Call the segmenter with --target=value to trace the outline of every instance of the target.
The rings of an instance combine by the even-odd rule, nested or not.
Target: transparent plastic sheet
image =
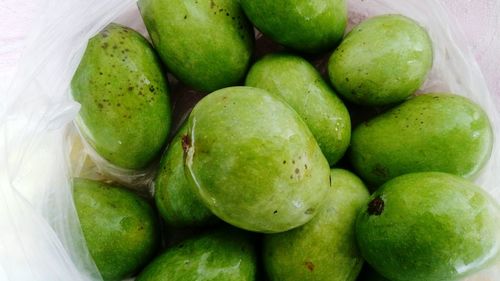
[[[81,232],[71,196],[70,175],[80,175],[92,177],[123,177],[125,183],[134,184],[140,175],[123,173],[99,159],[81,140],[72,123],[80,107],[69,96],[69,83],[83,53],[87,40],[110,22],[115,20],[146,34],[134,0],[47,0],[36,28],[30,37],[16,75],[0,107],[0,280],[101,280],[96,268],[88,253]],[[494,125],[495,134],[500,132],[500,119],[493,103],[493,95],[489,92],[479,68],[450,16],[438,1],[428,0],[393,1],[389,0],[350,0],[350,25],[377,14],[400,13],[415,19],[427,28],[434,42],[435,54],[434,66],[430,77],[420,92],[439,91],[450,91],[470,98],[482,106],[488,114]],[[500,191],[496,186],[500,179],[500,144],[496,141],[492,158],[476,182],[500,201]],[[500,280],[499,266],[491,268],[467,280]],[[143,174],[146,185],[149,176]]]
[[[65,128],[74,118],[80,107],[71,100],[68,94],[69,82],[78,64],[88,39],[103,27],[136,3],[131,0],[49,0],[41,4],[43,8],[35,28],[29,37],[15,76],[7,92],[3,94],[0,111],[0,280],[55,280],[100,280],[100,276],[86,248],[74,207],[69,183],[68,162],[64,140]]]

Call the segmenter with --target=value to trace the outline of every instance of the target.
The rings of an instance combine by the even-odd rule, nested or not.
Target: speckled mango
[[[424,172],[404,175],[389,181],[373,194],[370,201],[362,210],[358,216],[356,224],[356,236],[362,255],[373,268],[388,279],[394,281],[429,281],[458,280],[493,263],[500,252],[500,210],[498,204],[486,193],[469,181],[454,175],[434,172]]]
[[[480,107],[464,97],[448,94],[425,94],[413,98],[379,116],[360,125],[353,131],[350,155],[351,162],[359,175],[368,182],[377,186],[397,176],[408,173],[430,171],[445,172],[472,179],[480,170],[490,157],[493,139],[493,134],[488,117]]]
[[[301,117],[311,130],[330,165],[334,165],[345,153],[350,143],[351,129],[350,117],[346,107],[329,86],[322,78],[318,71],[308,62],[304,58],[289,54],[272,54],[265,57],[252,66],[247,76],[245,85],[264,89],[283,98]]]
[[[217,221],[216,217],[204,205],[190,186],[184,172],[184,154],[182,146],[182,137],[187,134],[187,126],[185,124],[173,139],[162,158],[159,169],[154,182],[155,196],[155,201],[159,212],[167,224],[174,227],[186,227],[201,226],[213,223]]]
[[[417,91],[426,79],[433,62],[433,49],[431,39],[425,30],[414,21],[401,15],[384,15],[369,19],[354,27],[331,56],[328,65],[329,77],[336,91],[346,99],[357,104],[372,106],[379,106],[401,102]]]
[[[95,181],[76,178],[73,182],[73,196],[80,223],[88,249],[97,267],[105,281],[119,281],[134,274],[152,259],[158,248],[160,235],[158,226],[159,222],[153,209],[147,201],[130,191],[114,186]]]
[[[354,281],[360,272],[363,262],[361,255],[357,247],[354,234],[356,218],[361,207],[365,206],[370,196],[366,187],[358,177],[348,171],[334,168],[331,172],[331,185],[325,200],[325,205],[311,221],[303,226],[283,233],[266,235],[264,239],[264,248],[263,253],[266,270],[271,281]]]
[[[311,220],[322,205],[329,186],[329,166],[312,134],[297,113],[282,100],[264,90],[250,87],[232,87],[217,91],[207,96],[198,103],[193,110],[188,121],[188,134],[185,139],[185,165],[188,178],[204,203],[213,213],[226,222],[247,230],[268,233],[282,232],[299,226]]]
[[[345,0],[242,0],[241,4],[246,14],[258,29],[278,43],[297,51],[308,53],[318,53],[333,50],[342,38],[347,22],[347,4]]]
[[[169,92],[159,59],[149,43],[138,33],[128,28],[115,24],[111,24],[90,40],[79,66],[71,82],[72,94],[75,100],[81,104],[81,109],[76,121],[80,131],[97,153],[112,164],[124,169],[143,169],[159,154],[170,129],[171,115]]]
[[[242,11],[238,0],[150,0],[139,0],[139,8],[153,43],[163,61],[177,78],[186,84],[201,91],[210,92],[226,87],[236,85],[243,79],[249,65],[252,53],[254,37],[252,28]]]
[[[142,273],[137,277],[136,281],[197,281],[201,280],[212,281],[256,281],[256,255],[250,235],[239,230],[233,229],[226,228],[203,234],[180,243],[172,248],[167,249],[165,253],[160,256],[144,269]]]

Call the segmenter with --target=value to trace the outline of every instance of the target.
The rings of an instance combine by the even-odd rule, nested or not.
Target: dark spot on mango
[[[372,171],[374,175],[385,178],[386,177],[388,176],[388,172],[387,168],[378,163],[377,163],[373,169]]]
[[[310,215],[314,213],[315,211],[315,209],[314,208],[310,208],[306,210],[305,213],[306,215]]]
[[[295,170],[295,174],[299,174],[300,171],[297,167]]]
[[[374,215],[378,216],[381,215],[384,209],[384,202],[380,196],[378,196],[375,198],[370,202],[369,202],[367,211],[369,215]]]
[[[310,272],[314,271],[315,266],[312,262],[308,261],[307,261],[304,263],[306,267]]]
[[[189,136],[189,135],[185,134],[187,135],[182,136],[182,146],[184,153],[187,153],[191,146],[191,140]]]
[[[278,212],[276,209],[273,213],[273,214],[277,214]]]
[[[107,42],[105,42],[100,46],[104,49],[107,49],[109,45]]]

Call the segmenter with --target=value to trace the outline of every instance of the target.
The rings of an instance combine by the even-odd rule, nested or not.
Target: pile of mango
[[[356,280],[431,281],[457,280],[498,261],[500,249],[500,209],[498,203],[472,182],[490,158],[493,140],[491,124],[483,110],[469,99],[450,93],[420,93],[433,65],[433,44],[427,30],[411,19],[401,15],[381,15],[363,21],[344,36],[348,20],[346,0],[139,0],[138,4],[152,43],[132,29],[112,23],[90,40],[71,84],[73,98],[82,105],[76,123],[82,136],[98,155],[116,167],[128,170],[154,169],[154,201],[116,184],[80,178],[73,179],[74,201],[89,251],[104,280],[121,280],[135,275],[137,281],[254,281],[352,281]],[[195,106],[177,133],[173,131],[172,84],[174,80],[206,95]],[[257,37],[277,46],[280,52],[263,52]],[[313,63],[326,57],[324,69]],[[360,275],[364,261],[368,264]]]

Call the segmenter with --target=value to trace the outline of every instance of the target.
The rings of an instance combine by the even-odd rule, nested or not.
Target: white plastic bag
[[[0,105],[0,280],[51,280],[102,280],[85,246],[74,207],[69,184],[71,170],[68,152],[73,145],[71,138],[66,138],[67,129],[78,112],[79,106],[70,98],[69,83],[83,53],[87,40],[114,19],[141,31],[145,31],[133,0],[47,0],[37,26],[29,39],[17,72],[8,91],[3,95]],[[433,39],[435,50],[434,66],[429,80],[421,91],[449,91],[468,97],[481,105],[488,114],[493,123],[496,135],[500,134],[500,119],[479,68],[456,28],[455,24],[438,1],[428,0],[350,0],[351,23],[356,23],[368,16],[390,13],[399,13],[413,18],[425,26]],[[500,191],[496,186],[500,181],[500,142],[496,141],[494,147],[492,159],[477,180],[478,184],[500,201]],[[478,277],[472,277],[467,280],[500,280],[500,271],[498,266],[489,269]]]

